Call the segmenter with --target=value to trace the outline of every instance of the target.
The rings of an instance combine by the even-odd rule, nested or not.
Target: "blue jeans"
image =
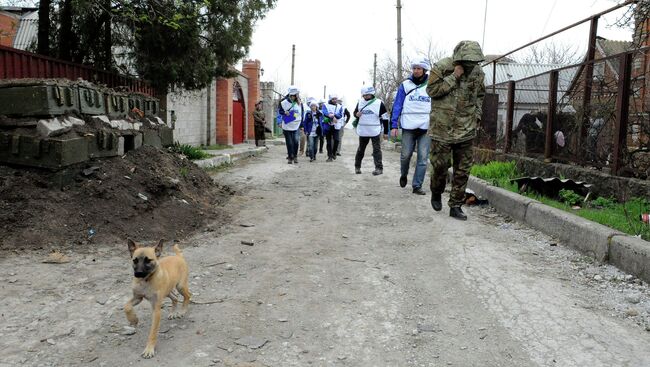
[[[319,136],[309,136],[308,139],[307,149],[308,155],[311,159],[315,159],[318,151],[318,148]]]
[[[294,131],[288,130],[283,130],[283,134],[285,138],[286,145],[288,154],[288,159],[294,160],[293,159],[297,158],[297,154],[299,146],[300,134],[300,130],[298,129]]]
[[[427,130],[421,129],[414,129],[412,130],[402,129],[402,146],[400,160],[400,168],[401,176],[408,176],[411,158],[417,144],[417,159],[415,172],[412,181],[412,188],[421,188],[424,181],[431,139],[427,134]]]

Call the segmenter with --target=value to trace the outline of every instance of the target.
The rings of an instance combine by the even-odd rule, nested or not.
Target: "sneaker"
[[[332,158],[334,160],[336,160],[336,155],[333,155]]]
[[[293,162],[293,160],[288,160],[287,162],[288,164],[292,164]]]
[[[333,161],[331,157],[330,157],[325,161],[328,162],[332,162]]]
[[[341,155],[338,151],[336,154],[337,156],[341,156]]]
[[[383,174],[383,170],[381,169],[376,169],[371,173],[375,176]]]
[[[407,182],[407,176],[400,176],[399,183],[400,187],[404,188],[406,186]]]
[[[461,208],[462,207],[451,207],[449,216],[463,221],[467,220],[467,216],[464,214]]]
[[[309,163],[310,161],[310,163],[314,161],[313,157],[312,159],[311,157]]]
[[[361,174],[361,169],[359,168],[355,168],[355,174]]]
[[[441,194],[437,193],[432,193],[431,202],[432,208],[436,211],[441,211],[442,207],[441,196]]]
[[[426,195],[426,192],[420,187],[415,187],[417,188],[413,188],[413,194],[422,195]]]
[[[293,163],[297,164],[298,163],[298,159],[296,158],[294,158],[293,161]]]

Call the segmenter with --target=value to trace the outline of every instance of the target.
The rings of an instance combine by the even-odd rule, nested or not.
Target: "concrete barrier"
[[[632,274],[645,281],[650,283],[650,242],[641,239],[624,235],[615,235],[611,241],[609,255],[609,262],[626,272]]]
[[[588,220],[559,209],[558,209],[536,202],[530,204],[527,209],[525,217],[525,223],[543,232],[554,236],[561,240],[570,246],[577,249],[583,253],[601,262],[607,262],[609,257],[609,245],[613,236],[618,235],[623,235],[622,233],[603,225]]]
[[[475,192],[477,196],[488,199],[490,205],[502,212],[507,214],[520,222],[524,222],[528,205],[534,202],[538,203],[537,201],[501,188],[493,186],[486,181],[470,176],[468,183],[468,188]]]
[[[250,157],[257,156],[267,151],[267,148],[263,147],[257,147],[252,149],[242,150],[230,149],[222,151],[214,150],[205,151],[214,155],[213,157],[201,160],[193,161],[198,166],[204,168],[218,167],[224,164],[228,164],[236,162],[236,161]]]

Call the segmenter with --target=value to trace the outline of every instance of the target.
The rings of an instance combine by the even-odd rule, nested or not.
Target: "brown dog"
[[[187,310],[191,295],[188,288],[188,267],[182,253],[177,245],[172,246],[176,255],[160,258],[164,241],[161,239],[156,247],[142,247],[128,238],[128,246],[133,264],[134,272],[134,278],[132,283],[133,293],[133,298],[127,302],[124,308],[129,323],[133,326],[137,326],[138,320],[133,308],[141,302],[143,298],[148,300],[151,304],[153,313],[152,322],[147,344],[142,354],[143,358],[153,358],[157,337],[160,324],[161,312],[161,306],[165,297],[169,297],[173,303],[169,319],[183,317]],[[175,289],[183,295],[183,304],[180,312],[176,312],[177,298],[171,293]]]

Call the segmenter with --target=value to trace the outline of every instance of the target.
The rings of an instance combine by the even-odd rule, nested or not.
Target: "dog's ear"
[[[134,252],[138,247],[138,246],[132,239],[128,238],[127,240],[128,246],[129,251],[131,255],[132,256]]]
[[[160,257],[162,254],[164,239],[160,239],[158,244],[156,245],[155,249],[155,253],[156,257]]]

